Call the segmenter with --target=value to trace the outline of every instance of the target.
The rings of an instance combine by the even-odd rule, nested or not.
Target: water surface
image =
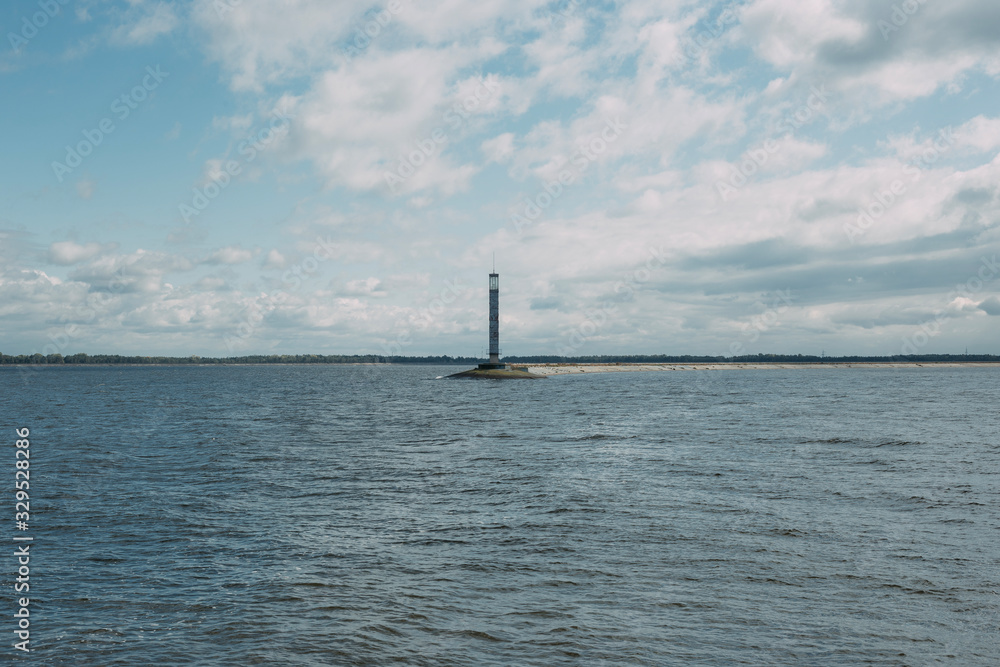
[[[11,444],[14,426],[32,429],[32,664],[59,665],[857,665],[995,664],[998,655],[1000,486],[1000,383],[995,369],[877,369],[656,372],[566,376],[526,382],[439,380],[454,367],[246,366],[238,367],[74,367],[41,369],[25,385],[16,369],[0,369],[0,405]]]

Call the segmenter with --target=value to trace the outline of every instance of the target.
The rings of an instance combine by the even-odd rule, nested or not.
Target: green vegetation
[[[90,355],[82,353],[65,356],[58,354],[45,355],[37,354],[31,355],[10,355],[0,354],[0,365],[23,364],[88,365],[200,365],[271,364],[347,364],[372,363],[463,364],[478,363],[477,359],[469,357],[432,356],[422,357],[390,357],[375,355],[256,355],[222,358],[202,357],[195,355],[187,357],[100,355]]]

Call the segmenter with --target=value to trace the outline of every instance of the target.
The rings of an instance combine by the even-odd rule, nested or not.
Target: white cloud
[[[507,132],[485,141],[481,144],[481,148],[488,162],[494,162],[503,163],[509,160],[514,152],[514,134],[511,132]]]
[[[301,351],[366,350],[411,329],[415,342],[406,353],[440,352],[454,344],[478,348],[485,332],[483,275],[494,249],[504,278],[504,332],[507,350],[549,352],[592,309],[613,302],[619,310],[580,351],[669,351],[725,353],[750,319],[761,313],[760,294],[790,288],[796,301],[764,339],[775,351],[844,344],[840,352],[898,351],[899,338],[941,308],[951,323],[986,339],[998,282],[960,300],[946,297],[956,276],[975,275],[980,256],[1000,247],[1000,123],[988,101],[999,69],[996,4],[980,0],[929,3],[885,40],[877,27],[892,2],[759,0],[733,4],[688,1],[607,5],[491,0],[482,2],[402,3],[402,10],[348,58],[344,51],[378,8],[358,1],[270,0],[226,4],[197,0],[183,13],[172,3],[135,0],[130,9],[110,11],[114,45],[138,46],[167,33],[194,39],[236,95],[210,101],[189,117],[209,119],[200,130],[185,121],[185,135],[221,145],[241,140],[280,103],[294,115],[289,131],[268,153],[275,183],[246,172],[274,202],[273,223],[227,240],[221,227],[170,236],[171,251],[136,250],[123,253],[91,243],[51,244],[47,274],[32,273],[19,258],[45,256],[49,237],[29,235],[3,252],[2,298],[46,295],[55,310],[93,293],[109,295],[88,341],[143,347],[145,334],[205,354],[256,307],[265,314],[247,349],[299,344]],[[587,150],[599,152],[519,235],[509,218]],[[101,178],[101,198],[121,203],[126,215],[104,223],[156,229],[157,214],[139,215],[111,178]],[[726,199],[716,186],[770,139],[778,148]],[[470,296],[429,321],[422,313],[455,274],[470,283]],[[813,86],[826,86],[828,101],[803,125],[778,127],[804,105]],[[653,249],[669,259],[629,291],[618,285],[644,265]],[[224,148],[199,159],[204,184],[222,175]],[[48,306],[18,302],[40,329],[54,319]],[[392,191],[384,178],[403,162],[419,161]],[[859,236],[844,233],[866,209],[879,211]],[[953,126],[954,144],[928,160],[944,126]],[[171,116],[156,135],[178,139],[181,127]],[[298,267],[301,284],[290,290],[284,272]],[[733,7],[740,21],[717,23],[724,7]],[[266,296],[287,291],[288,300],[267,306]],[[94,186],[84,178],[77,194],[89,198]],[[110,15],[94,4],[95,25]],[[192,31],[180,31],[181,15],[193,22]],[[476,98],[485,80],[497,89]],[[898,180],[903,190],[880,202]],[[318,234],[326,239],[313,267]],[[74,211],[73,226],[91,221]],[[609,122],[622,131],[604,138]]]
[[[371,58],[354,68],[327,72],[297,110],[299,118],[293,126],[293,141],[298,143],[300,155],[313,161],[330,185],[340,185],[357,190],[374,189],[389,192],[385,173],[393,173],[405,179],[397,191],[405,192],[437,187],[448,194],[463,189],[468,179],[477,169],[470,165],[457,164],[448,152],[450,144],[461,138],[470,121],[451,109],[469,94],[470,82],[449,83],[450,74],[467,56],[458,53],[422,51],[382,58]],[[488,112],[476,108],[469,117]]]
[[[171,32],[179,26],[180,22],[172,2],[134,2],[134,11],[129,11],[127,22],[115,29],[112,34],[112,41],[126,45],[141,45],[150,43],[160,36]]]
[[[252,250],[243,248],[238,244],[232,246],[228,246],[220,249],[211,254],[205,261],[206,264],[221,264],[232,265],[239,264],[250,261],[257,253]]]
[[[81,245],[73,241],[54,242],[49,248],[48,253],[48,258],[51,263],[67,266],[89,260],[102,252],[105,248],[101,244],[93,242]]]
[[[271,249],[266,256],[262,268],[267,269],[283,269],[289,265],[289,260],[280,252],[276,249]]]
[[[740,15],[741,29],[747,43],[752,44],[755,51],[762,59],[780,69],[789,70],[818,58],[818,53],[826,44],[842,42],[856,42],[869,34],[870,28],[861,19],[840,11],[840,4],[830,0],[757,0],[747,4]]]
[[[762,166],[762,171],[801,170],[828,153],[829,147],[824,143],[814,142],[806,140],[799,140],[792,136],[788,136],[776,141],[777,150]]]
[[[898,3],[838,2],[831,0],[756,0],[747,4],[740,13],[741,27],[735,32],[737,42],[753,49],[760,58],[788,76],[790,81],[827,83],[834,89],[839,106],[853,109],[857,119],[867,117],[873,110],[890,104],[926,97],[942,90],[962,91],[966,74],[982,70],[996,76],[996,48],[998,40],[994,29],[1000,18],[1000,13],[990,0],[964,0],[948,3],[920,3],[918,10],[897,27],[891,17]]]
[[[365,279],[352,280],[345,283],[344,287],[340,290],[340,294],[347,296],[369,296],[382,297],[387,295],[380,280],[373,277]]]
[[[72,272],[70,278],[75,281],[89,284],[94,289],[103,291],[156,293],[164,287],[163,279],[169,274],[187,272],[194,268],[195,264],[183,256],[139,249],[127,254],[104,254],[96,257]]]
[[[983,153],[997,151],[1000,147],[1000,118],[990,118],[980,115],[969,121],[955,131],[957,145],[968,147]]]
[[[212,0],[196,0],[192,8],[192,15],[198,25],[208,32],[210,39],[207,45],[210,56],[221,63],[231,75],[231,86],[237,90],[260,90],[267,84],[309,73],[315,67],[330,66],[341,54],[334,44],[347,35],[353,18],[366,9],[361,2],[346,2],[331,3],[320,0],[262,0],[252,3],[225,3]]]

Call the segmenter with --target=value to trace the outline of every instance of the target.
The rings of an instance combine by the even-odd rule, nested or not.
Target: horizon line
[[[70,355],[36,353],[12,355],[0,353],[0,365],[80,365],[108,363],[122,363],[152,365],[181,364],[220,364],[241,362],[262,363],[350,363],[360,361],[371,363],[430,363],[447,360],[456,363],[475,363],[483,358],[478,356],[432,355],[339,354],[298,353],[294,354],[250,354],[223,357],[203,356],[194,354],[183,356],[104,353],[92,354],[80,352]],[[900,354],[888,355],[853,354],[831,356],[800,354],[759,353],[743,355],[670,354],[604,354],[569,356],[546,354],[509,355],[502,358],[514,363],[737,363],[745,362],[808,363],[921,361],[932,363],[936,361],[1000,361],[1000,355],[989,353],[936,353],[905,355]]]

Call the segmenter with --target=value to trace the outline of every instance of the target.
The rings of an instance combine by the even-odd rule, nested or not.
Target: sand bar
[[[832,363],[732,363],[662,364],[625,363],[615,364],[534,364],[524,365],[531,373],[548,376],[556,375],[586,373],[666,371],[725,370],[770,370],[781,369],[812,370],[862,368],[871,369],[960,368],[980,368],[987,367],[1000,369],[1000,363],[978,362],[961,363],[943,362],[901,362],[897,363],[857,362],[836,362]]]

